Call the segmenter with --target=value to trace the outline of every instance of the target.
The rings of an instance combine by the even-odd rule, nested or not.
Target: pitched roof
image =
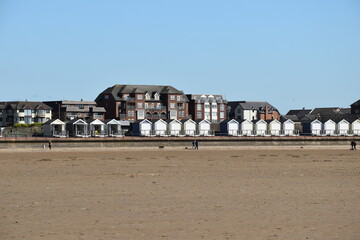
[[[267,106],[271,112],[271,110],[276,110],[277,112],[277,109],[273,106],[267,102],[263,102],[245,101],[230,101],[229,100],[228,105],[235,107],[233,108],[235,109],[237,105],[241,106],[242,109],[247,110],[253,110],[263,111]]]
[[[45,104],[41,102],[20,101],[19,101],[16,101],[12,102],[0,102],[0,106],[1,104],[4,108],[5,109],[10,108],[15,110],[16,109],[30,109],[34,110],[37,109],[48,110],[52,110],[52,108]]]
[[[359,106],[360,104],[360,98],[359,100],[350,105],[351,106]]]
[[[311,109],[297,109],[293,110],[289,110],[287,114],[285,115],[294,115],[298,117],[298,118],[302,118],[304,115],[308,114],[313,110]]]
[[[315,108],[308,114],[311,115],[328,115],[345,114],[350,114],[351,110],[350,108],[345,108],[333,107],[329,107],[327,108]]]
[[[161,94],[183,94],[183,92],[171,86],[157,85],[123,85],[119,84],[113,86],[106,89],[101,93],[99,95],[95,101],[97,101],[100,96],[104,94],[111,94],[117,101],[121,100],[121,94],[144,93],[142,94],[148,93],[152,96],[157,92]]]

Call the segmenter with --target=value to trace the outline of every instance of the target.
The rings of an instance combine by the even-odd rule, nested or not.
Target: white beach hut
[[[136,121],[131,124],[132,126],[132,131],[133,135],[138,136],[152,136],[153,134],[152,126],[152,122],[146,119],[142,120],[140,120]]]
[[[167,120],[168,132],[169,135],[174,136],[180,136],[181,134],[182,124],[179,120],[173,119],[175,120]]]
[[[220,133],[223,135],[234,136],[238,136],[239,134],[239,122],[234,119],[230,119],[232,120],[225,120],[221,122],[220,123]]]
[[[191,119],[186,119],[188,120],[184,120],[180,121],[182,122],[182,129],[181,134],[187,136],[195,136],[196,134],[196,122]]]
[[[154,120],[152,121],[153,125],[153,131],[156,136],[168,136],[167,131],[167,124],[168,126],[167,122],[161,119],[157,119],[159,120]]]
[[[356,119],[356,120],[352,122],[351,127],[351,131],[353,135],[360,136],[360,119]]]
[[[310,130],[312,135],[315,136],[320,136],[322,133],[323,124],[317,119],[316,119],[310,123]]]
[[[58,119],[53,119],[55,120],[50,120],[44,123],[43,127],[44,129],[44,136],[49,137],[66,137],[66,124],[62,121]]]
[[[66,126],[67,126],[67,130],[69,131],[69,135],[73,137],[88,137],[88,125],[84,120],[80,119],[74,119],[70,121],[69,121]]]
[[[241,135],[246,136],[252,136],[253,134],[253,129],[254,127],[252,122],[248,120],[243,120],[245,121],[241,122],[240,127],[240,131]]]
[[[268,124],[268,133],[269,131],[270,135],[275,136],[280,136],[281,130],[281,125],[280,121],[279,121],[275,119],[271,121]]]
[[[256,121],[254,125],[254,129],[256,137],[257,136],[263,136],[267,135],[267,125],[266,121],[265,121],[261,119],[257,121]]]
[[[332,120],[330,119],[326,121],[323,125],[323,134],[330,136],[331,136],[335,135],[336,129],[336,123]]]
[[[336,130],[338,135],[345,136],[347,136],[349,133],[350,127],[350,123],[344,119],[343,119],[337,123],[337,130]]]
[[[106,134],[105,127],[106,126],[105,123],[104,123],[98,119],[94,119],[96,120],[92,120],[88,121],[89,127],[89,132],[90,136],[95,137],[105,137]]]
[[[211,131],[211,125],[210,121],[209,121],[205,119],[196,121],[197,123],[197,131],[200,136],[211,136],[213,135]]]
[[[1,127],[0,130],[0,137],[3,137],[3,133],[5,128],[3,127]]]
[[[114,119],[110,119],[105,121],[106,127],[106,134],[110,137],[121,137],[123,136],[122,127],[121,123],[117,120]]]
[[[295,132],[295,124],[292,120],[288,119],[282,123],[282,134],[288,136],[292,136],[296,135]]]

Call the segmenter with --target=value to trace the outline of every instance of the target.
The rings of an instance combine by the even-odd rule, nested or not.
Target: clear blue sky
[[[289,109],[338,106],[347,107],[360,98],[360,0],[262,0],[252,1],[230,0],[223,1],[201,0],[108,0],[104,1],[82,0],[0,0],[0,101],[25,100],[93,100],[104,89],[115,84],[142,84],[171,85],[187,93],[223,94],[229,100],[268,101],[285,114]]]

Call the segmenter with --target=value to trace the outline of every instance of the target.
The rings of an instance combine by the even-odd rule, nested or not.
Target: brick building
[[[182,91],[180,91],[171,86],[145,85],[115,85],[108,88],[99,94],[95,101],[96,101],[98,105],[104,107],[106,110],[106,119],[116,119],[133,121],[145,119],[153,120],[158,119],[177,119],[179,120],[191,118],[188,114],[188,100]]]
[[[189,112],[192,116],[192,119],[196,121],[199,120],[205,119],[213,123],[217,123],[222,121],[227,118],[227,102],[221,95],[217,95],[191,94],[186,96],[189,100]]]
[[[58,101],[47,101],[43,103],[49,106],[53,109],[53,119],[59,119],[65,122],[75,119],[91,120],[94,119],[105,120],[105,108],[101,107],[98,107],[95,101],[75,101],[62,100]]]

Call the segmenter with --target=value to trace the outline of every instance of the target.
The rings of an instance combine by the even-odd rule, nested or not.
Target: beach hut
[[[280,136],[281,130],[281,122],[275,119],[273,120],[268,122],[268,132],[271,134],[269,135],[276,136]]]
[[[296,135],[295,132],[295,124],[292,120],[288,119],[283,122],[282,123],[282,134],[288,136],[292,136]]]
[[[353,135],[360,136],[360,119],[356,119],[356,120],[352,122],[351,127],[351,131]]]
[[[80,119],[73,119],[66,124],[66,128],[69,132],[69,135],[72,137],[88,137],[88,125],[84,120]]]
[[[62,121],[59,119],[52,119],[54,120],[50,120],[44,123],[43,127],[44,131],[44,136],[49,137],[66,137],[66,124]]]
[[[265,121],[261,119],[259,120],[254,123],[254,127],[255,135],[258,136],[263,136],[267,135],[267,125],[266,121]]]
[[[159,120],[154,120],[152,121],[153,125],[152,124],[153,128],[153,131],[156,136],[168,136],[167,131],[167,124],[168,126],[167,122],[161,119],[157,119]]]
[[[196,132],[196,122],[191,119],[186,119],[188,120],[181,120],[182,125],[182,129],[181,134],[187,136],[195,136]]]
[[[240,127],[240,134],[243,136],[252,136],[253,134],[253,129],[254,127],[252,122],[248,120],[245,120],[241,122]]]
[[[96,120],[90,120],[88,121],[89,127],[89,135],[93,137],[105,137],[106,135],[105,126],[106,126],[104,122],[103,122],[98,119],[94,119]]]
[[[350,127],[350,123],[344,119],[343,119],[337,123],[337,133],[338,135],[347,136],[349,133]]]
[[[322,122],[317,119],[316,119],[310,123],[310,131],[311,135],[316,136],[320,136],[322,134],[323,126]]]
[[[3,133],[5,128],[3,127],[1,127],[0,130],[0,137],[3,137]]]
[[[105,126],[106,134],[110,137],[122,137],[123,135],[121,123],[117,120],[114,119],[110,119],[105,121]]]
[[[327,120],[327,121],[323,123],[323,134],[326,135],[331,136],[335,135],[336,129],[336,123],[332,120],[331,119]]]
[[[221,122],[220,123],[220,132],[222,135],[237,136],[239,135],[239,122],[234,119],[230,119],[232,120],[225,120]]]
[[[180,136],[181,134],[180,135],[182,128],[182,123],[178,120],[174,119],[174,120],[169,119],[168,121],[167,119],[168,133],[169,135],[174,136]]]
[[[132,128],[133,135],[138,136],[151,136],[153,135],[152,124],[153,126],[152,122],[146,119],[142,120],[138,120],[134,122],[131,124]]]
[[[126,135],[128,131],[129,133],[131,130],[131,125],[130,121],[126,120],[118,120],[118,121],[121,125],[121,130],[123,135]]]
[[[197,125],[197,133],[201,136],[211,136],[213,135],[211,129],[211,125],[210,121],[209,121],[205,119],[201,120],[196,121]]]

